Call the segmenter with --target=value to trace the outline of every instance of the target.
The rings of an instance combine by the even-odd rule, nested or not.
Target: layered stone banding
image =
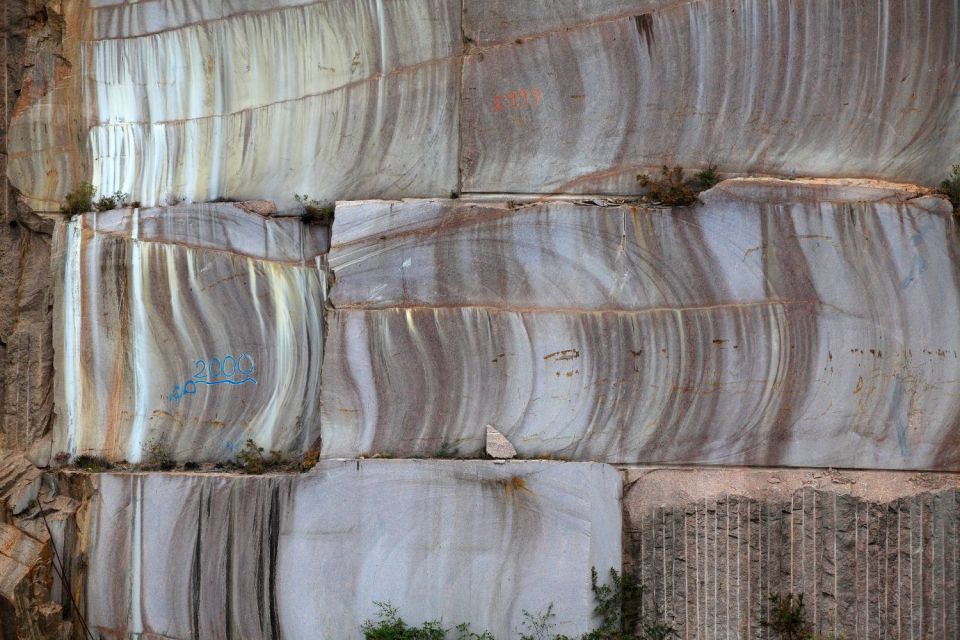
[[[592,629],[591,567],[620,567],[620,477],[606,465],[538,462],[428,461],[322,461],[307,475],[252,478],[216,475],[107,474],[95,477],[96,495],[90,507],[89,572],[86,581],[87,617],[90,627],[112,639],[140,633],[167,638],[220,637],[359,638],[359,623],[376,615],[375,601],[391,602],[412,625],[439,617],[451,624],[468,621],[474,631],[488,630],[500,638],[510,637],[523,622],[523,609],[541,613],[552,603],[562,616],[555,631],[574,635]],[[130,580],[114,580],[118,565],[129,571]]]
[[[81,216],[61,228],[58,238],[62,248],[58,263],[63,283],[59,288],[56,321],[58,340],[57,419],[54,429],[53,452],[85,453],[138,462],[151,442],[162,440],[177,460],[219,460],[232,458],[248,438],[269,450],[304,451],[319,439],[318,390],[322,354],[326,229],[305,225],[295,218],[264,218],[228,204],[146,210],[128,209]]]
[[[919,4],[906,0],[836,0],[809,2],[802,0],[655,0],[644,2],[498,2],[483,0],[465,3],[464,32],[475,45],[464,59],[462,170],[464,191],[520,193],[637,193],[636,174],[664,164],[703,167],[715,162],[721,171],[745,174],[880,177],[935,185],[953,162],[960,142],[960,41],[956,36],[960,7],[951,2]]]
[[[620,463],[691,463],[956,469],[958,465],[956,387],[960,331],[950,319],[960,305],[955,225],[947,202],[898,185],[744,179],[729,181],[702,195],[703,207],[668,209],[623,205],[601,206],[546,200],[524,204],[458,201],[363,202],[339,206],[329,260],[336,278],[323,379],[324,455],[429,455],[442,447],[458,447],[466,454],[481,450],[487,423],[504,433],[522,456],[549,456]]]

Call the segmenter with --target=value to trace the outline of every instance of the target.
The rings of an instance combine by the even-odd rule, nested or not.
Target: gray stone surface
[[[390,2],[189,2],[151,0],[143,3],[72,4],[74,16],[67,23],[67,38],[76,46],[65,55],[79,70],[53,92],[23,109],[12,122],[17,155],[9,175],[35,206],[52,208],[72,186],[68,176],[84,176],[108,194],[120,188],[145,205],[158,205],[169,192],[199,203],[219,197],[270,198],[292,205],[295,192],[325,201],[348,197],[441,195],[457,189],[458,131],[461,39],[459,2],[447,0],[401,0]]]
[[[90,453],[114,460],[144,461],[146,449],[162,437],[175,460],[231,460],[250,438],[268,451],[306,451],[319,437],[317,394],[323,355],[323,311],[326,287],[326,228],[305,225],[295,218],[265,218],[228,204],[117,211],[80,216],[58,230],[57,363],[57,419],[54,429],[53,452]]]
[[[672,209],[545,200],[523,203],[452,201],[363,202],[339,206],[328,263],[335,274],[323,380],[323,451],[325,455],[427,455],[456,446],[464,455],[482,450],[485,424],[495,425],[524,456],[548,456],[621,463],[641,462],[864,467],[955,470],[960,468],[958,389],[960,329],[952,319],[960,314],[958,236],[949,204],[912,188],[868,181],[743,179],[726,181],[702,195],[704,206]]]
[[[90,506],[87,586],[85,596],[88,623],[106,638],[124,638],[139,633],[174,639],[206,637],[360,638],[359,623],[375,614],[374,600],[391,602],[413,624],[441,615],[446,622],[470,621],[474,630],[488,629],[499,638],[511,637],[523,618],[520,610],[543,611],[552,601],[559,615],[557,632],[576,633],[592,628],[591,567],[619,567],[621,558],[620,477],[611,467],[595,464],[530,462],[325,460],[306,475],[257,477],[181,474],[102,474],[92,478],[96,491]],[[130,579],[117,580],[118,571]]]
[[[197,202],[222,197],[286,199],[305,191],[322,200],[374,197],[445,196],[452,191],[508,193],[636,193],[635,174],[669,163],[698,168],[716,162],[722,171],[771,175],[868,176],[936,184],[948,170],[960,139],[960,44],[956,40],[960,11],[950,0],[918,4],[905,0],[697,0],[581,0],[506,2],[500,0],[284,1],[245,0],[189,3],[174,1],[67,3],[62,53],[54,80],[28,93],[11,122],[12,159],[7,172],[35,208],[53,208],[82,176],[109,192],[120,188],[150,206],[172,191]]]
[[[937,184],[954,161],[960,141],[960,43],[957,39],[960,7],[951,1],[918,4],[909,0],[748,0],[534,1],[466,0],[463,27],[470,44],[464,61],[461,167],[464,191],[523,193],[636,193],[635,175],[666,163],[700,168],[716,162],[721,171],[765,175],[868,176]]]
[[[486,440],[485,453],[490,457],[496,459],[511,459],[517,456],[517,451],[505,436],[497,430],[488,424],[486,430]]]
[[[960,574],[960,475],[782,470],[645,468],[628,470],[624,502],[626,559],[630,569],[646,584],[645,610],[659,608],[661,616],[678,627],[681,637],[704,639],[776,637],[759,623],[770,616],[770,594],[803,594],[808,619],[817,633],[848,640],[950,638],[960,635],[960,601],[955,594]]]

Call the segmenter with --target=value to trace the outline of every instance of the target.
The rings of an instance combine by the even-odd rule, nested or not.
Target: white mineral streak
[[[359,623],[376,615],[373,601],[388,601],[398,608],[406,621],[416,624],[442,615],[444,622],[469,621],[473,630],[489,630],[498,638],[512,637],[522,622],[522,609],[541,613],[553,602],[560,633],[577,635],[593,627],[589,568],[619,568],[621,561],[620,477],[607,465],[540,462],[425,461],[349,461],[321,461],[312,472],[299,476],[250,477],[182,474],[99,474],[88,527],[89,569],[85,598],[88,624],[115,637],[126,637],[139,621],[146,636],[172,638],[361,638]],[[115,579],[119,567],[136,583]]]
[[[317,397],[322,350],[325,275],[316,258],[325,248],[325,240],[295,219],[265,219],[228,204],[139,211],[125,210],[77,217],[68,224],[63,260],[62,313],[58,315],[58,371],[64,371],[58,383],[57,405],[63,409],[54,427],[54,451],[103,454],[109,458],[140,462],[146,443],[163,435],[179,460],[229,459],[248,437],[267,449],[303,451],[319,437]]]
[[[146,204],[157,204],[167,192],[180,194],[195,202],[220,197],[265,197],[291,201],[294,193],[307,193],[322,201],[353,195],[430,195],[456,189],[459,25],[459,5],[447,0],[400,0],[388,3],[358,0],[347,2],[326,2],[247,13],[133,37],[113,26],[120,9],[110,8],[95,12],[99,30],[119,37],[85,43],[82,51],[88,70],[85,85],[93,182],[107,193],[120,188]]]
[[[702,195],[706,205],[690,209],[656,209],[627,206],[596,207],[549,200],[522,205],[460,200],[341,204],[338,210],[329,262],[335,276],[323,382],[323,455],[430,455],[444,445],[468,453],[483,450],[483,424],[495,424],[524,456],[552,456],[621,463],[643,462],[960,469],[957,429],[960,415],[960,328],[952,319],[960,312],[958,234],[947,202],[892,185],[838,181],[735,180]]]

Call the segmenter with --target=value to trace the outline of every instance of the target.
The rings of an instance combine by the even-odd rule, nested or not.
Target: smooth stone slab
[[[462,171],[464,191],[508,193],[637,193],[636,175],[667,164],[701,168],[715,162],[725,172],[774,175],[869,176],[938,185],[955,161],[960,141],[960,7],[951,2],[917,3],[906,0],[725,0],[701,2],[501,2],[497,0],[468,0],[464,6],[464,31],[473,42],[463,64]]]
[[[267,217],[251,214],[243,208],[247,203],[226,203],[183,204],[174,206],[143,209],[123,208],[81,216],[79,223],[99,237],[112,236],[137,239],[141,241],[176,245],[201,249],[211,249],[274,262],[303,264],[313,262],[316,257],[326,253],[329,247],[329,231],[321,225],[306,225],[293,217]]]
[[[192,203],[227,197],[237,199],[271,198],[285,207],[294,204],[294,194],[305,194],[326,204],[340,198],[444,196],[458,189],[459,103],[461,36],[459,3],[446,0],[421,0],[269,3],[262,0],[183,2],[150,0],[76,6],[64,28],[70,81],[56,94],[11,115],[11,151],[18,153],[7,169],[12,182],[34,205],[54,210],[81,179],[95,184],[101,193],[126,192],[147,207],[163,204],[171,194]]]
[[[58,230],[57,299],[54,322],[57,363],[54,452],[91,453],[115,460],[142,461],[148,443],[163,438],[177,460],[231,460],[247,438],[269,450],[303,452],[319,437],[317,388],[322,357],[323,307],[327,280],[321,250],[325,239],[295,220],[268,220],[227,205],[80,216]]]
[[[97,492],[91,507],[86,602],[88,624],[109,639],[141,633],[171,638],[215,637],[360,638],[360,622],[375,615],[374,600],[391,602],[414,625],[440,615],[446,623],[469,622],[474,630],[487,629],[500,638],[513,637],[522,620],[522,610],[543,611],[553,601],[560,633],[578,634],[593,627],[590,568],[621,567],[620,477],[612,467],[595,464],[532,462],[323,460],[306,475],[256,477],[178,474],[103,474],[95,477]],[[130,580],[113,580],[120,566]]]
[[[816,181],[734,180],[703,194],[704,206],[669,210],[543,202],[523,206],[427,201],[417,217],[417,203],[363,203],[338,209],[329,261],[335,273],[323,382],[323,455],[428,455],[456,448],[467,456],[482,450],[487,423],[502,432],[524,457],[549,456],[616,463],[694,463],[957,470],[960,466],[960,387],[960,328],[951,320],[960,310],[958,233],[947,202],[891,185]]]

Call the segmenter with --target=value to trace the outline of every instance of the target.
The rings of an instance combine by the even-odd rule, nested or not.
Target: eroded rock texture
[[[638,469],[629,471],[625,503],[626,556],[637,576],[646,584],[645,609],[677,625],[681,637],[704,639],[776,637],[759,622],[770,617],[770,594],[803,594],[808,619],[817,633],[854,640],[881,638],[952,638],[960,636],[960,602],[956,595],[960,567],[960,481],[955,475],[744,470],[730,469]]]
[[[501,638],[510,637],[522,621],[522,608],[541,612],[552,602],[563,614],[557,632],[578,633],[591,628],[590,567],[620,566],[620,478],[612,468],[595,464],[348,460],[322,462],[307,475],[252,477],[178,474],[104,474],[95,477],[96,494],[91,504],[86,621],[105,638],[123,638],[140,633],[163,638],[359,638],[359,624],[376,613],[373,600],[392,602],[411,624],[442,616],[445,622],[466,621]]]
[[[480,448],[487,423],[502,431],[524,456],[558,456],[581,460],[955,469],[959,466],[957,393],[959,329],[952,319],[960,309],[956,228],[948,203],[888,184],[734,179],[703,195],[704,207],[671,209],[545,201],[523,204],[453,201],[364,202],[339,206],[329,263],[335,274],[323,390],[323,450],[326,455],[431,455],[443,446],[469,455]]]
[[[149,209],[126,209],[80,216],[60,227],[58,260],[63,278],[57,299],[57,419],[53,443],[54,452],[93,453],[117,460],[142,461],[145,448],[162,437],[176,460],[230,459],[249,437],[268,450],[307,450],[318,437],[319,372],[323,359],[323,306],[325,301],[327,228],[304,224],[295,218],[265,218],[228,203]]]
[[[50,442],[42,443],[50,428],[53,399],[52,337],[51,320],[52,293],[49,270],[51,222],[19,203],[17,190],[8,182],[8,167],[12,174],[19,157],[17,122],[23,122],[22,116],[47,95],[57,78],[68,72],[62,55],[63,18],[42,1],[7,2],[2,6],[3,40],[0,56],[0,72],[3,91],[3,127],[0,131],[0,251],[0,449],[30,451],[33,458],[43,463]],[[48,166],[43,179],[55,179],[56,171]]]
[[[76,549],[76,512],[81,504],[68,496],[58,494],[43,483],[43,473],[21,454],[0,450],[0,639],[35,640],[70,637],[73,613],[71,598],[59,576],[70,576],[75,562],[75,554],[65,555],[62,550],[68,547]],[[55,557],[54,544],[62,551]]]

